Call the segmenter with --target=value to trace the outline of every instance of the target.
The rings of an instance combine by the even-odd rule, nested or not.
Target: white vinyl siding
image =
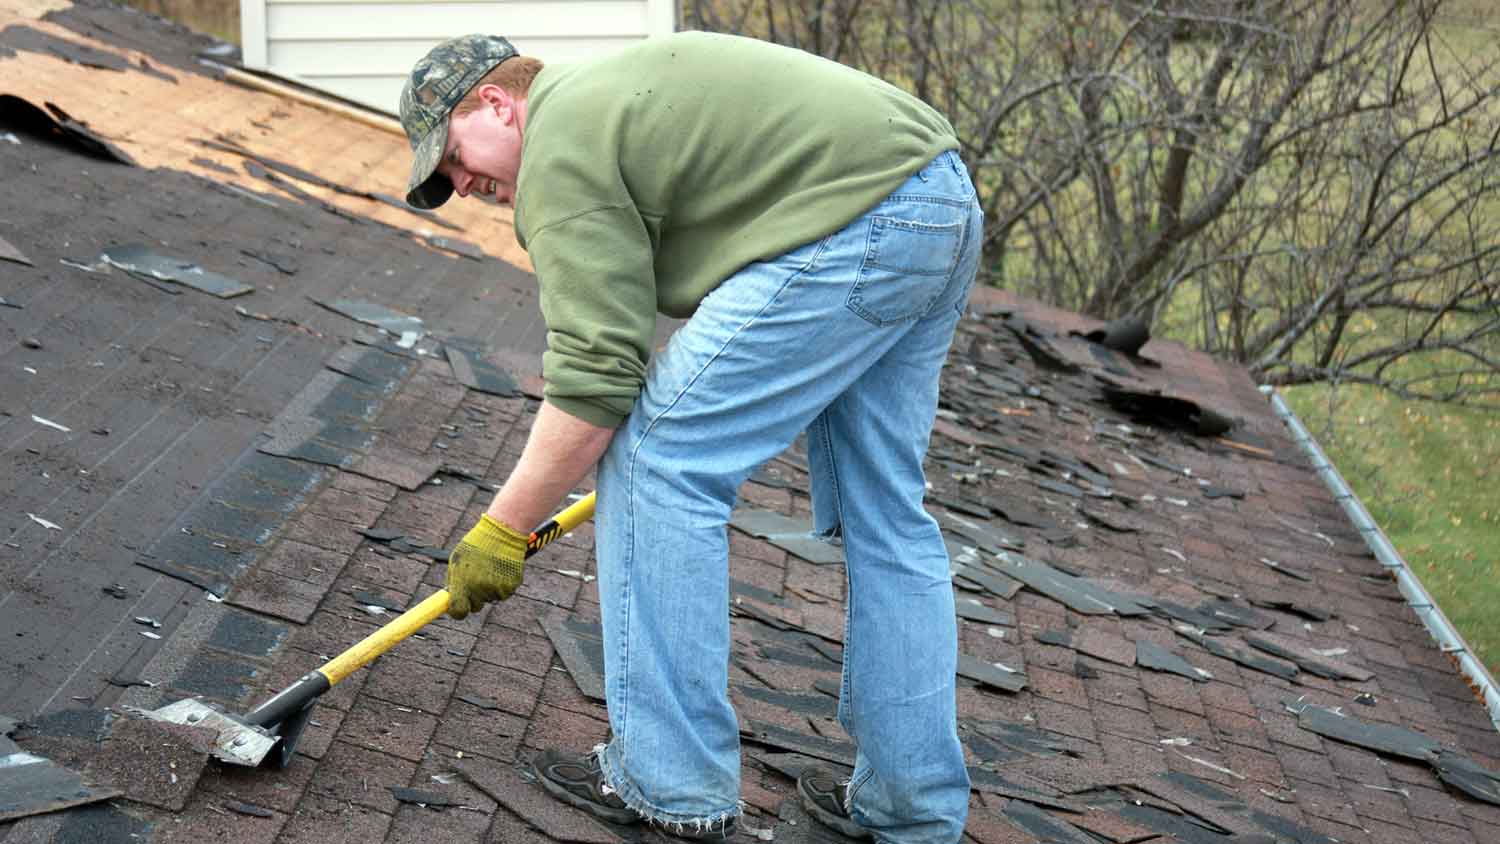
[[[473,32],[487,32],[506,37],[524,54],[537,56],[545,61],[568,62],[619,49],[649,36],[673,32],[676,19],[676,0],[450,0],[446,2],[414,2],[410,0],[241,0],[243,59],[247,68],[262,70],[395,114],[399,91],[412,65],[441,40]]]

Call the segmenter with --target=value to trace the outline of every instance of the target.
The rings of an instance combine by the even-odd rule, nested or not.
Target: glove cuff
[[[520,557],[524,558],[528,541],[528,537],[504,525],[484,513],[476,525],[463,537],[463,542],[490,556],[512,558]]]

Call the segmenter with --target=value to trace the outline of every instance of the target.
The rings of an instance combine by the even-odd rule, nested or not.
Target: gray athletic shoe
[[[798,790],[804,809],[822,824],[850,838],[860,840],[872,838],[871,833],[853,821],[845,807],[845,792],[847,783],[825,769],[811,767],[802,771],[797,780]]]
[[[654,828],[673,837],[692,840],[726,840],[737,831],[738,818],[730,817],[720,827],[696,829],[676,824],[666,824],[646,819],[629,807],[604,780],[597,753],[577,754],[548,749],[536,755],[532,762],[533,769],[543,787],[554,796],[603,820],[618,824],[633,824],[644,820]]]
[[[554,750],[547,750],[536,755],[532,761],[533,769],[544,788],[554,796],[601,819],[618,824],[631,824],[641,820],[641,816],[627,805],[603,779],[597,754],[575,754]]]

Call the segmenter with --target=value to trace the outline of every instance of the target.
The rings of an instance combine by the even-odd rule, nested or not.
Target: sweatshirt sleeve
[[[656,299],[650,238],[640,215],[631,204],[601,206],[548,224],[529,235],[527,247],[540,283],[540,305],[548,327],[547,348],[542,361],[546,400],[569,414],[601,427],[617,427],[631,410],[641,390],[655,330]]]

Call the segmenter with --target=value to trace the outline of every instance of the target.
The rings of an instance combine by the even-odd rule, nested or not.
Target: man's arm
[[[544,402],[537,416],[518,463],[494,498],[486,512],[491,518],[520,533],[527,534],[555,512],[565,495],[573,489],[593,467],[611,442],[615,429],[596,426]]]

